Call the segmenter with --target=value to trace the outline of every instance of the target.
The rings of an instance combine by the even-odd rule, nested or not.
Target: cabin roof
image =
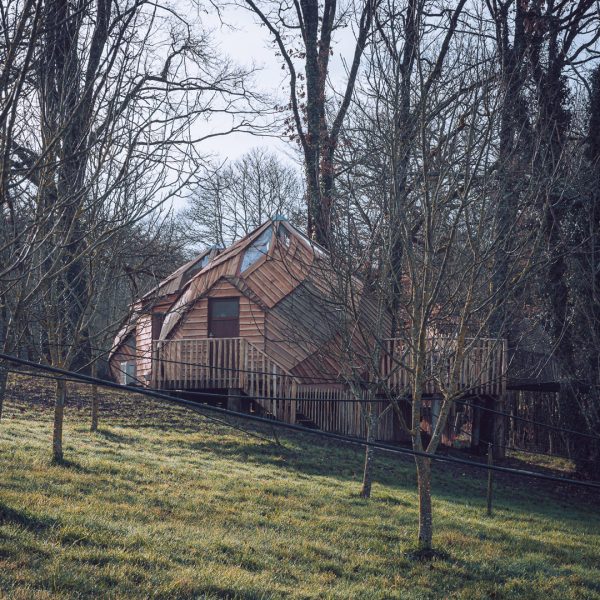
[[[186,315],[200,299],[206,297],[218,282],[226,281],[260,308],[269,320],[265,336],[266,345],[285,340],[293,345],[294,360],[301,363],[308,355],[327,345],[343,328],[345,301],[335,297],[335,272],[328,252],[279,215],[265,222],[248,234],[225,249],[208,249],[191,261],[183,265],[142,298],[136,305],[148,308],[152,299],[159,300],[166,310],[159,337],[163,340],[172,337],[177,329],[186,322]],[[135,322],[142,312],[137,313],[115,339],[116,348],[135,327]],[[370,304],[360,285],[357,289],[361,297],[360,304]],[[264,245],[265,232],[271,231],[268,247]],[[250,255],[250,263],[242,270],[245,261]],[[374,313],[373,307],[365,313]],[[205,257],[211,258],[203,263]]]
[[[153,298],[159,298],[179,291],[196,272],[196,269],[202,268],[217,256],[223,249],[218,246],[211,246],[194,258],[181,266],[174,272],[145,294],[142,298],[142,300]]]
[[[252,293],[254,301],[268,310],[288,294],[307,277],[315,254],[324,252],[282,217],[278,216],[267,221],[245,236],[224,250],[191,278],[183,287],[171,310],[166,315],[160,335],[161,340],[168,338],[182,321],[184,316],[199,298],[204,296],[216,281],[225,277],[246,295]],[[271,228],[272,234],[267,251],[255,250],[259,255],[262,251],[265,256],[264,260],[260,258],[241,273],[241,268],[244,255],[255,243],[259,243],[264,233]],[[290,239],[294,237],[304,250],[292,256],[288,252],[291,248],[291,240],[288,247],[281,248],[284,244],[280,242],[280,234],[283,230]],[[304,263],[300,269],[291,264],[300,261]]]
[[[218,246],[212,246],[202,251],[198,256],[185,263],[151,289],[138,300],[134,303],[135,309],[128,315],[116,336],[108,356],[109,360],[124,342],[131,332],[135,330],[136,325],[139,318],[147,308],[148,304],[166,297],[172,294],[177,294],[186,284],[195,273],[197,268],[204,262],[204,266],[214,259],[223,250]]]

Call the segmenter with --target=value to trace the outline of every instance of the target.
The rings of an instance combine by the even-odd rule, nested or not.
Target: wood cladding
[[[398,396],[410,393],[413,368],[410,350],[401,340],[386,340],[382,346],[375,343],[375,332],[391,331],[389,316],[370,298],[359,281],[354,281],[353,298],[335,298],[336,280],[344,273],[337,273],[325,253],[287,223],[276,221],[267,223],[217,255],[197,272],[191,270],[198,261],[190,262],[155,289],[156,298],[145,297],[135,304],[135,318],[121,332],[110,360],[112,373],[122,359],[135,360],[139,383],[169,390],[239,390],[252,399],[264,414],[292,423],[299,417],[322,429],[359,437],[366,435],[366,397],[337,382],[350,365],[354,374],[372,371],[380,358],[370,356],[376,346],[381,356],[379,377],[387,389]],[[438,394],[449,386],[457,393],[500,395],[506,391],[506,343],[501,340],[468,340],[464,354],[451,337],[433,336],[427,341],[426,394]],[[217,299],[236,299],[239,306],[239,330],[230,337],[211,337],[209,330],[209,304]],[[403,440],[397,418],[386,402],[376,402],[372,408],[378,415],[378,440]],[[269,227],[273,230],[269,251],[255,259],[243,272],[239,272],[246,252]],[[125,341],[135,338],[135,351],[126,348]]]
[[[136,376],[143,384],[147,381],[151,374],[152,331],[152,314],[144,314],[139,317],[136,326],[136,354],[137,358],[136,369]]]
[[[208,338],[208,312],[209,298],[239,298],[239,336],[248,340],[262,349],[264,348],[265,313],[257,304],[245,296],[235,287],[227,281],[220,281],[210,289],[207,295],[199,299],[187,313],[175,331],[171,339],[175,340],[204,338]]]

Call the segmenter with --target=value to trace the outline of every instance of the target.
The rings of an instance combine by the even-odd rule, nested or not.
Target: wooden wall
[[[135,329],[130,334],[125,337],[119,347],[118,351],[113,354],[110,359],[109,370],[111,375],[117,382],[121,383],[123,380],[123,375],[121,367],[121,363],[126,362],[136,362],[136,349],[129,346],[129,342],[136,339]]]
[[[137,321],[136,338],[138,356],[137,377],[146,382],[151,372],[151,340],[160,338],[178,340],[201,339],[208,337],[208,306],[210,298],[238,297],[240,301],[240,336],[255,345],[288,372],[304,362],[307,371],[331,371],[331,365],[324,364],[322,353],[307,362],[319,349],[324,349],[335,334],[332,328],[330,310],[319,310],[319,299],[327,295],[331,284],[331,270],[323,259],[315,259],[312,248],[298,235],[292,232],[288,236],[274,237],[276,241],[267,257],[243,273],[238,272],[247,244],[243,242],[235,244],[213,260],[211,267],[193,280],[177,299],[174,294],[168,297],[169,304],[163,303],[151,308],[151,312],[168,312],[161,333],[153,330],[151,316],[143,313]]]
[[[273,245],[268,257],[252,266],[243,273],[237,272],[245,252],[249,240],[238,242],[214,259],[210,268],[202,272],[201,276],[192,279],[188,287],[174,305],[172,313],[167,317],[163,331],[163,337],[168,338],[174,336],[182,316],[194,305],[196,299],[212,293],[212,289],[215,284],[220,285],[221,278],[239,278],[260,300],[263,305],[270,308],[284,298],[300,283],[305,279],[312,266],[312,251],[294,235],[291,235],[288,246],[280,241]],[[262,230],[257,230],[254,234],[259,234]]]
[[[299,332],[294,332],[288,320],[275,312],[271,311],[266,315],[266,327],[265,352],[289,372],[298,364],[305,360],[313,350],[313,344],[305,344],[304,336],[300,336]]]
[[[151,370],[152,348],[152,340],[158,337],[161,321],[156,319],[156,316],[161,313],[165,313],[170,307],[172,303],[172,298],[166,298],[152,306],[147,307],[143,313],[138,318],[135,331],[136,339],[136,355],[137,359],[136,370],[136,377],[141,385],[150,382]]]
[[[136,326],[136,351],[137,357],[136,376],[143,384],[146,380],[146,375],[150,376],[151,372],[152,326],[152,314],[142,314],[138,319]]]
[[[198,300],[186,314],[173,334],[172,339],[200,339],[208,337],[208,306],[209,298],[223,298],[238,297],[240,305],[239,323],[240,327],[240,336],[246,339],[261,349],[264,349],[265,329],[265,316],[263,310],[255,303],[245,296],[234,286],[226,281],[219,281],[205,296]]]

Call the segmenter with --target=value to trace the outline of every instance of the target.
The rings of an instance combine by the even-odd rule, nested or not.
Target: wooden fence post
[[[492,517],[492,508],[493,486],[493,473],[492,469],[488,469],[487,492],[487,515]],[[491,442],[488,445],[487,463],[489,467],[493,466],[493,448]]]
[[[99,397],[98,389],[98,385],[94,384],[91,388],[92,395],[91,404],[91,425],[90,429],[92,432],[96,432],[98,428]],[[98,375],[98,371],[97,360],[94,360],[93,364],[92,362],[91,373],[92,377],[96,378]]]
[[[296,422],[297,405],[298,389],[297,381],[294,379],[292,379],[290,393],[292,399],[290,403],[290,423],[295,424]]]

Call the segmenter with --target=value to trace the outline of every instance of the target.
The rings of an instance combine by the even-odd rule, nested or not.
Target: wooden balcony
[[[449,336],[436,336],[426,339],[425,360],[423,367],[424,393],[429,394],[437,394],[452,387],[458,392],[480,395],[498,396],[506,393],[507,377],[507,343],[506,339],[488,338],[467,338],[459,350],[456,337]],[[410,390],[414,368],[414,354],[408,344],[403,339],[388,339],[382,359],[381,376],[386,382],[388,388],[397,391]]]
[[[267,413],[275,418],[290,422],[295,422],[295,402],[288,400],[297,397],[297,381],[279,365],[256,346],[244,338],[205,338],[179,340],[153,341],[152,364],[152,387],[159,389],[182,390],[240,390],[257,401]]]
[[[321,429],[361,437],[367,432],[362,402],[347,401],[357,399],[344,383],[308,384],[293,376],[259,348],[244,338],[207,338],[200,339],[153,341],[151,385],[156,388],[182,391],[197,390],[240,390],[258,404],[265,414],[286,422],[295,423],[298,413]],[[500,395],[506,391],[506,343],[503,339],[467,339],[460,353],[454,338],[439,336],[428,340],[424,380],[424,393],[438,396],[444,386],[449,387],[452,379],[455,391],[475,395]],[[386,340],[386,351],[382,359],[380,376],[386,391],[402,395],[410,393],[413,367],[410,350],[401,339]],[[398,435],[393,413],[385,403],[380,402],[375,405],[374,411],[382,413],[378,426],[378,438],[384,440],[396,440]]]

